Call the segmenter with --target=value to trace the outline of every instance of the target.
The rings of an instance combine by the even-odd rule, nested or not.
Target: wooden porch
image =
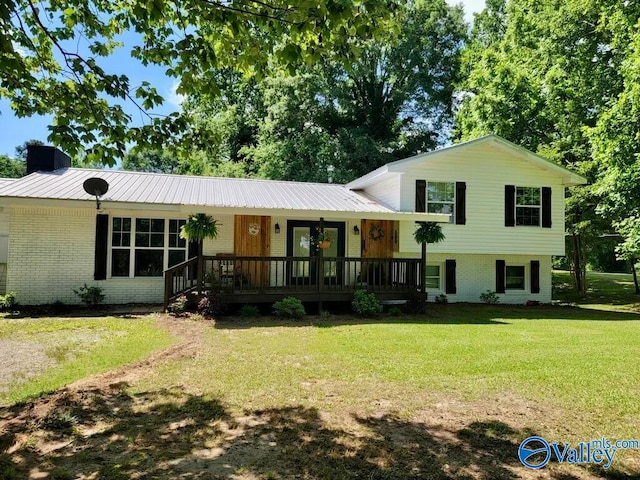
[[[355,289],[365,289],[376,294],[379,300],[406,300],[424,291],[422,265],[424,264],[420,258],[392,258],[326,257],[319,256],[303,257],[259,257],[251,256],[220,255],[216,256],[203,256],[201,262],[195,257],[168,269],[164,273],[165,284],[164,301],[165,310],[173,300],[183,294],[215,292],[222,295],[228,303],[271,303],[287,296],[294,296],[304,302],[351,301]]]

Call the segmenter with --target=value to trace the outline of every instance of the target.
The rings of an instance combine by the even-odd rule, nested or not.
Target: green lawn
[[[591,308],[640,311],[640,294],[636,294],[632,274],[587,272],[587,298],[580,298],[574,290],[571,275],[566,271],[553,271],[554,296],[555,300],[574,303]]]

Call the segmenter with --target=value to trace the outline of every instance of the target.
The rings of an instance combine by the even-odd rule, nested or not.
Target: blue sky
[[[174,91],[177,85],[176,80],[165,75],[164,69],[157,67],[144,67],[136,60],[131,59],[128,53],[131,47],[130,43],[100,63],[107,72],[129,75],[131,87],[139,84],[144,80],[149,81],[165,99],[165,104],[153,112],[161,114],[167,114],[179,109],[179,98]],[[37,139],[47,143],[48,127],[51,121],[51,116],[41,116],[25,118],[17,118],[13,113],[7,100],[3,99],[0,102],[0,154],[14,155],[15,147],[30,139]],[[451,4],[463,3],[467,21],[471,21],[474,13],[484,9],[485,0],[446,0]],[[133,106],[127,106],[126,111],[132,115],[134,123],[142,123],[143,119]],[[122,41],[131,43],[135,38],[132,37],[124,37]]]

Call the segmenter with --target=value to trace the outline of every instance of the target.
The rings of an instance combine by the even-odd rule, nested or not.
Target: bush
[[[207,318],[220,316],[225,314],[228,309],[228,305],[219,294],[212,292],[202,298],[199,302],[197,306],[197,311],[202,315]]]
[[[303,318],[306,313],[301,301],[294,297],[287,297],[273,304],[273,312],[276,316],[284,318],[290,318],[299,319]]]
[[[390,316],[397,317],[401,315],[402,313],[402,311],[399,307],[395,306],[394,306],[389,309],[388,313]]]
[[[248,318],[255,317],[259,315],[259,310],[257,306],[253,305],[243,305],[240,309],[239,314],[243,317]]]
[[[499,302],[499,298],[495,291],[487,290],[486,292],[482,293],[479,297],[482,302],[489,304],[498,304]]]
[[[352,301],[352,308],[354,312],[361,316],[373,316],[382,313],[383,307],[377,299],[374,293],[368,293],[364,290],[357,290]]]
[[[174,300],[174,301],[170,303],[168,307],[168,311],[175,315],[183,315],[187,310],[189,301],[186,295],[181,295]]]
[[[13,309],[17,304],[16,299],[16,292],[9,292],[4,295],[0,295],[0,311],[9,311]]]
[[[96,306],[100,304],[104,301],[105,296],[103,293],[103,288],[98,286],[89,286],[85,283],[81,288],[73,290],[75,294],[79,297],[83,303],[90,307]]]
[[[426,301],[426,297],[422,294],[417,292],[411,294],[406,302],[403,307],[404,313],[411,314],[420,314],[425,313]]]
[[[438,304],[446,304],[448,303],[448,299],[446,295],[444,294],[439,294],[441,295],[437,295],[434,299],[434,302]]]
[[[322,310],[320,313],[320,317],[323,319],[327,319],[331,317],[331,313],[327,310]]]

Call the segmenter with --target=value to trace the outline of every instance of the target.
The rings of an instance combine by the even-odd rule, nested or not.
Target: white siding
[[[10,216],[11,242],[9,250],[9,264],[7,282],[8,290],[16,291],[19,303],[27,305],[49,303],[59,300],[69,304],[78,304],[79,300],[72,290],[83,285],[98,285],[104,288],[106,304],[132,303],[162,303],[164,285],[162,277],[144,278],[110,278],[100,281],[94,281],[95,209],[78,209],[14,207]],[[234,215],[213,215],[219,222],[219,236],[214,240],[205,240],[204,254],[234,253]],[[271,225],[271,256],[286,256],[287,217],[273,217]],[[173,213],[146,211],[113,210],[107,211],[111,221],[112,217],[153,218],[175,219],[181,217]],[[353,226],[359,226],[359,221],[345,221],[346,253],[350,256],[360,257],[360,236],[353,235]],[[275,223],[280,223],[280,234],[274,234]],[[344,221],[339,218],[326,218],[325,221]],[[310,220],[303,218],[295,218],[301,220]]]
[[[364,191],[381,203],[396,210],[401,210],[401,175],[396,175],[392,177],[379,182],[367,187]]]
[[[0,294],[6,293],[6,279],[8,255],[9,227],[10,215],[9,210],[5,207],[0,207]]]
[[[466,253],[552,255],[564,255],[564,188],[560,177],[520,159],[514,157],[492,144],[482,144],[473,148],[445,150],[439,155],[432,155],[425,161],[406,165],[405,173],[401,178],[401,211],[413,211],[415,206],[415,180],[450,182],[466,182],[466,225],[442,224],[446,239],[439,244],[429,245],[429,250],[434,253],[447,252]],[[552,228],[532,227],[504,227],[504,189],[505,185],[537,187],[547,186],[552,188]],[[414,228],[413,222],[401,222],[399,252],[412,253],[421,251],[412,236]]]
[[[479,295],[489,290],[494,292],[496,288],[496,260],[505,260],[507,266],[525,266],[525,291],[509,291],[503,294],[498,294],[501,303],[508,304],[523,304],[528,300],[538,301],[542,303],[550,303],[552,299],[552,264],[550,256],[462,254],[456,253],[431,253],[427,250],[427,265],[435,264],[441,266],[441,290],[429,290],[428,300],[433,302],[437,295],[444,294],[445,278],[444,279],[445,260],[450,259],[456,260],[456,294],[448,294],[447,298],[450,303],[461,302],[480,303]],[[534,260],[540,261],[540,293],[536,294],[530,293],[530,262]]]

